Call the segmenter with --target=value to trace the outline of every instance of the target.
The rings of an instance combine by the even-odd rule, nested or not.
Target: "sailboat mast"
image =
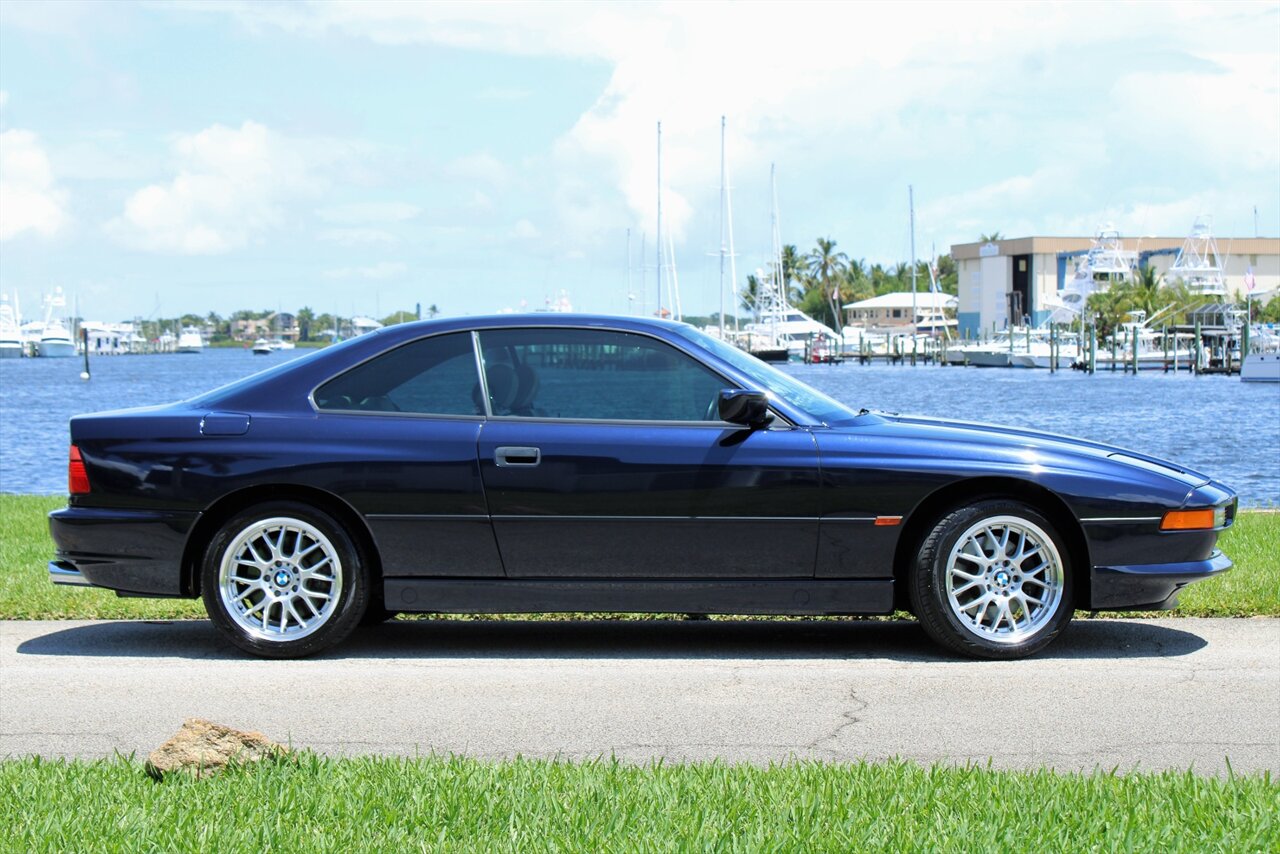
[[[641,261],[640,269],[641,277],[641,284],[640,288],[641,296],[641,316],[647,316],[647,277],[645,268],[644,259],[646,252],[646,235],[642,230],[640,251]]]
[[[663,247],[662,214],[662,151],[661,124],[660,120],[657,124],[657,229],[656,233],[657,293],[658,300],[657,307],[657,316],[662,317],[662,293],[664,257]]]
[[[726,180],[726,212],[728,239],[728,247],[731,287],[734,299],[735,319],[735,337],[739,331],[739,305],[736,274],[736,267],[734,247],[732,212],[731,190]],[[727,163],[724,169],[727,178]]]
[[[726,336],[725,305],[726,216],[726,186],[725,163],[725,118],[722,114],[721,120],[720,149],[720,202],[719,299],[720,306],[719,319],[720,338],[723,340]]]
[[[626,228],[626,257],[627,279],[627,290],[626,294],[627,308],[628,315],[633,314],[633,303],[634,294],[632,282],[632,263],[631,240],[631,228]]]
[[[912,299],[912,320],[913,342],[913,354],[917,345],[918,331],[917,288],[917,264],[915,244],[915,231],[913,185],[909,185],[909,209],[910,231],[911,267]]]
[[[773,259],[775,264],[775,298],[782,308],[787,305],[785,277],[782,265],[782,255],[776,186],[776,165],[771,163],[771,234]]]

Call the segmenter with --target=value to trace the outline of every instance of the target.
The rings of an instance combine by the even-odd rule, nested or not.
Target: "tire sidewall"
[[[1017,659],[1036,653],[1053,641],[1071,620],[1074,609],[1074,570],[1066,542],[1052,522],[1031,506],[1017,500],[992,498],[977,501],[947,513],[938,520],[922,545],[910,581],[912,605],[925,630],[937,641],[948,648],[969,656],[994,659]],[[965,626],[951,608],[946,587],[949,555],[964,532],[981,520],[999,516],[1009,516],[1021,518],[1041,529],[1051,539],[1059,557],[1063,579],[1058,606],[1052,617],[1029,638],[1019,643],[999,643],[975,634]]]
[[[343,641],[361,621],[369,604],[370,588],[366,561],[359,548],[343,526],[327,513],[305,504],[288,501],[273,501],[258,504],[237,513],[223,524],[206,547],[201,563],[201,590],[206,611],[217,629],[236,646],[258,656],[274,658],[292,658],[310,655]],[[273,517],[293,518],[313,526],[328,538],[342,563],[342,580],[337,607],[329,619],[312,634],[290,641],[267,641],[247,633],[228,613],[220,595],[220,566],[227,548],[247,528],[256,522]]]

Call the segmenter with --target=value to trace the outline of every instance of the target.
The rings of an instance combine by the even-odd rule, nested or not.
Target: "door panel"
[[[800,429],[750,430],[709,422],[705,425],[582,423],[497,419],[484,423],[478,445],[483,481],[504,566],[509,577],[715,577],[734,578],[809,577],[813,576],[820,510],[816,447],[811,433]],[[537,449],[538,461],[535,465],[498,465],[498,448]]]

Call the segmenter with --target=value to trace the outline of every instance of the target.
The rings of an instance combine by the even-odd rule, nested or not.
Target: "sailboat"
[[[756,321],[746,326],[746,350],[764,361],[786,362],[791,358],[803,358],[806,347],[817,338],[826,338],[838,347],[842,339],[835,331],[791,306],[787,298],[783,267],[776,187],[776,170],[771,164],[772,209],[771,213],[772,237],[772,254],[771,269],[767,275],[762,271],[758,271],[763,287],[756,295]]]

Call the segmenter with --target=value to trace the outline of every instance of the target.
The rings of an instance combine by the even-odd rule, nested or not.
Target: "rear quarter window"
[[[333,411],[405,412],[414,414],[473,415],[483,414],[478,378],[470,332],[434,336],[409,343],[372,358],[321,385],[313,395],[317,409]]]

